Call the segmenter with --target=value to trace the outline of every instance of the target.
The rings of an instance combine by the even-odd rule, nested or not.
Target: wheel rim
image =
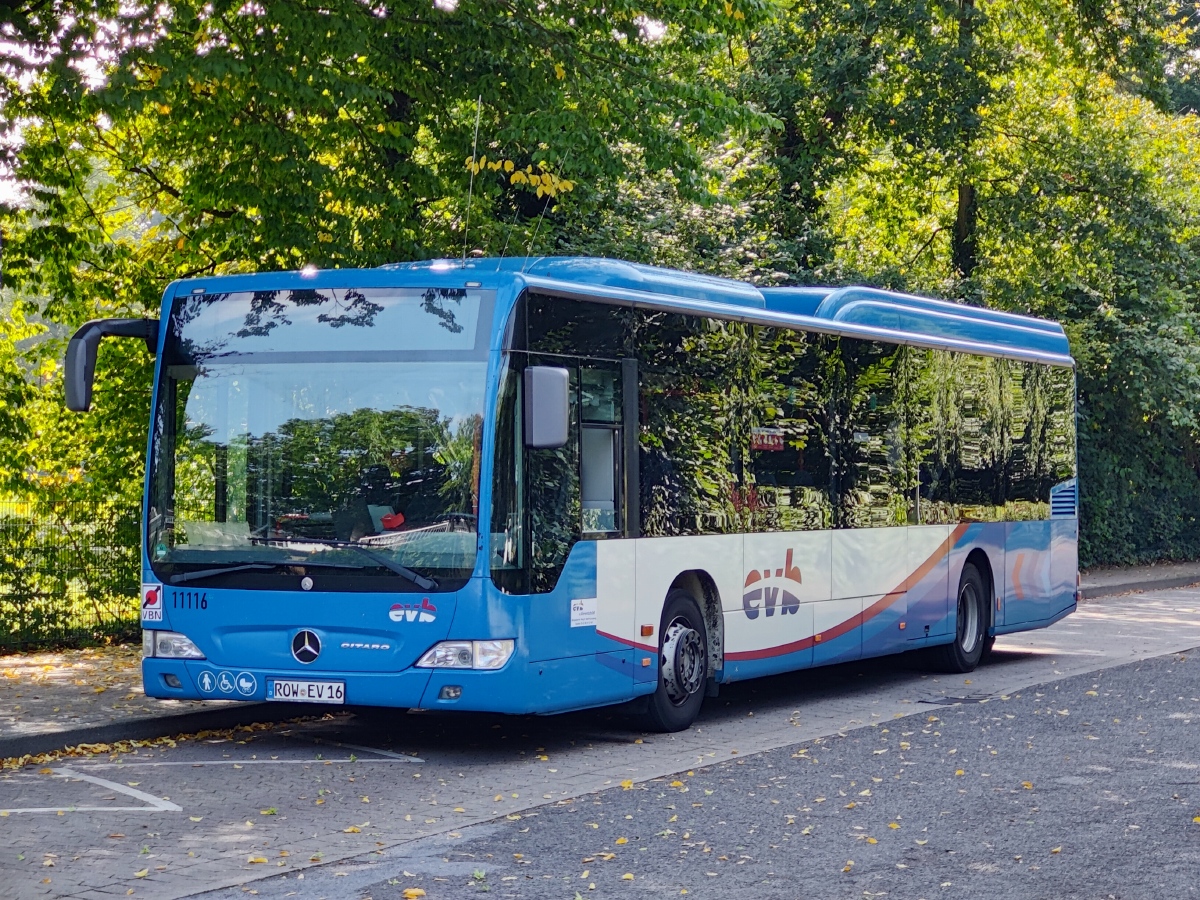
[[[705,647],[700,634],[683,618],[675,618],[666,629],[661,654],[661,676],[665,691],[672,704],[680,706],[701,689],[705,675]]]
[[[963,652],[967,654],[972,653],[980,639],[980,618],[978,597],[974,584],[968,581],[961,588],[958,600],[958,621],[959,643]]]

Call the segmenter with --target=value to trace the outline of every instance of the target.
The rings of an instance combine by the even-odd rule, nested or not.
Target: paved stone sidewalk
[[[0,743],[36,736],[61,734],[66,742],[83,731],[138,720],[168,717],[228,706],[233,702],[181,701],[159,700],[146,697],[142,689],[140,665],[140,644],[109,647],[0,656]]]
[[[1081,586],[1085,599],[1090,599],[1135,591],[1162,590],[1188,586],[1200,583],[1200,562],[1162,563],[1151,565],[1128,567],[1104,567],[1091,569],[1081,573]]]

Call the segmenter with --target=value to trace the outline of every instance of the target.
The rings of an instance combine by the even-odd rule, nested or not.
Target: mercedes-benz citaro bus
[[[174,282],[165,291],[160,319],[90,321],[71,340],[65,366],[69,407],[88,409],[98,343],[106,335],[144,338],[157,359],[145,489],[141,610],[148,696],[551,714],[629,701],[651,730],[686,729],[721,683],[920,648],[935,667],[965,673],[980,663],[997,635],[1051,625],[1076,608],[1078,536],[1073,363],[1063,329],[1050,321],[869,288],[770,288],[604,259],[533,258],[422,262],[373,269],[235,275]]]

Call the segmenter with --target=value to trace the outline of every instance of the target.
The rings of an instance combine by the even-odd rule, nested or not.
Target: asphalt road
[[[968,676],[933,676],[908,659],[874,660],[730,686],[706,705],[696,726],[678,735],[640,735],[610,710],[541,719],[413,714],[380,726],[340,713],[318,720],[34,767],[0,775],[0,900],[220,897],[403,898],[403,890],[424,890],[430,900],[482,893],[539,897],[663,895],[802,897],[1064,896],[1133,898],[1188,895],[1200,845],[1197,737],[1200,656],[1187,663],[1165,654],[1200,646],[1200,590],[1174,590],[1092,602],[1052,629],[1004,638],[993,661]]]
[[[887,720],[848,733],[558,802],[531,813],[420,840],[388,853],[256,884],[259,897],[403,898],[405,889],[421,888],[431,900],[481,896],[543,898],[661,896],[781,898],[1174,898],[1200,895],[1200,655],[1178,654],[1086,675],[988,700]],[[241,888],[203,895],[206,900],[233,900],[247,895]]]

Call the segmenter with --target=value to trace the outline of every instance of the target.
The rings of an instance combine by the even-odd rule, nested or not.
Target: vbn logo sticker
[[[762,611],[767,618],[773,616],[778,604],[781,616],[798,612],[800,601],[793,591],[792,585],[802,584],[801,571],[793,565],[793,552],[790,548],[786,553],[785,567],[776,569],[773,577],[770,569],[752,570],[747,574],[744,585],[743,610],[750,620],[757,619]]]

